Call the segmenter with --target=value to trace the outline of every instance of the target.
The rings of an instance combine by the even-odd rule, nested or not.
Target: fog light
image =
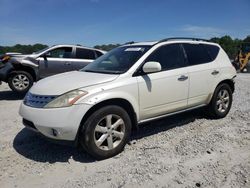
[[[55,138],[58,134],[58,131],[54,129],[52,129],[52,133],[54,137],[55,135]]]

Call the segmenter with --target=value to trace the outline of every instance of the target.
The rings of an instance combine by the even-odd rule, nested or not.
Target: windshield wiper
[[[97,70],[99,71],[95,70],[87,70],[89,69],[85,70],[84,69],[81,71],[90,72],[97,73],[110,74],[120,74],[124,72],[120,71],[113,71],[103,70],[104,71]]]

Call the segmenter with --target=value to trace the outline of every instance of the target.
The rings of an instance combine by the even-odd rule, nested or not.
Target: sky
[[[92,46],[100,44],[123,43],[130,41],[148,41],[157,40],[169,37],[198,37],[203,38],[220,37],[225,35],[229,35],[234,38],[238,38],[242,39],[250,34],[250,18],[249,14],[250,6],[250,0],[0,0],[1,13],[0,14],[0,46],[9,46],[17,44],[31,44],[40,43],[49,45],[60,44],[81,44],[87,46]]]

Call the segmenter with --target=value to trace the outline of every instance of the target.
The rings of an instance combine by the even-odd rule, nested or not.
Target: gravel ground
[[[206,119],[202,110],[196,110],[149,123],[141,126],[139,131],[133,134],[130,142],[122,153],[110,159],[100,161],[96,161],[81,150],[65,146],[56,145],[46,141],[38,135],[24,128],[18,114],[18,110],[22,97],[12,93],[4,83],[0,88],[0,187],[69,187],[160,187],[250,187],[250,74],[239,74],[236,80],[236,89],[232,109],[226,118],[218,120],[212,120]]]

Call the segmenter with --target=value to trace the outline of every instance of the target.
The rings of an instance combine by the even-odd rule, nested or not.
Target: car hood
[[[30,90],[31,94],[44,95],[60,95],[75,89],[82,88],[99,84],[107,82],[110,82],[116,79],[119,75],[111,74],[104,74],[87,72],[75,71],[71,71],[73,72],[69,72],[60,74],[43,79],[36,83]]]
[[[20,59],[28,57],[36,58],[38,56],[35,54],[10,54],[9,56],[13,58],[22,58]]]
[[[31,65],[38,66],[38,61],[36,60],[37,56],[37,55],[30,54],[28,55],[12,55],[9,61],[13,64],[17,64],[21,63],[22,64],[26,64]]]

